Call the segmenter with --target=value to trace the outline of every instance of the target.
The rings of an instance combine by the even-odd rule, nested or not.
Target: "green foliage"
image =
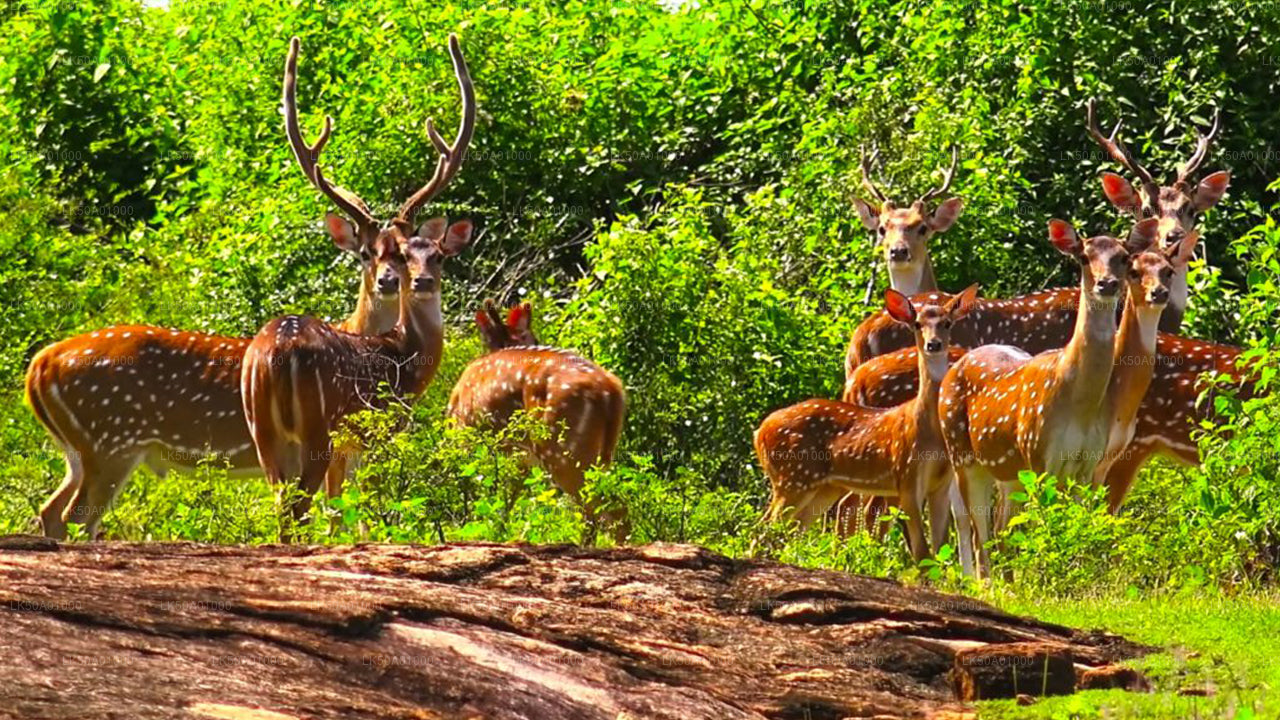
[[[1117,169],[1083,133],[1083,102],[1098,95],[1104,122],[1125,118],[1127,144],[1164,180],[1187,158],[1212,106],[1222,107],[1223,131],[1204,168],[1233,171],[1230,195],[1201,221],[1209,262],[1195,266],[1187,334],[1247,345],[1260,380],[1252,397],[1216,393],[1217,425],[1204,433],[1201,469],[1149,466],[1120,518],[1106,515],[1087,491],[1031,480],[1026,508],[996,554],[997,568],[1029,590],[1075,594],[1103,585],[1141,589],[1273,582],[1277,562],[1276,374],[1280,301],[1280,233],[1263,200],[1280,162],[1270,143],[1280,132],[1271,99],[1280,87],[1280,5],[1228,2],[1013,3],[720,1],[526,4],[175,0],[164,10],[124,0],[11,3],[0,12],[0,248],[9,260],[0,275],[0,532],[23,531],[64,472],[60,453],[20,401],[23,369],[43,344],[109,323],[142,322],[247,335],[284,311],[338,318],[352,307],[356,265],[333,248],[317,222],[329,206],[294,166],[279,123],[280,74],[290,35],[302,38],[298,95],[305,134],[315,138],[327,113],[336,119],[325,171],[386,215],[426,179],[435,158],[423,125],[429,116],[448,134],[459,110],[443,39],[457,31],[474,76],[481,114],[466,167],[432,211],[477,219],[482,234],[464,256],[446,266],[445,297],[450,330],[444,368],[419,404],[360,416],[350,438],[364,440],[362,463],[337,499],[318,498],[302,539],[320,542],[479,540],[610,542],[546,476],[505,451],[541,426],[530,416],[495,434],[443,423],[448,389],[478,349],[466,320],[481,297],[534,298],[540,338],[590,356],[626,382],[630,411],[615,465],[590,471],[586,495],[604,507],[628,509],[633,541],[694,541],[737,556],[753,552],[803,564],[959,585],[953,551],[915,566],[893,521],[886,541],[756,524],[767,493],[750,448],[751,432],[770,410],[809,397],[838,395],[848,333],[878,304],[884,271],[849,199],[860,192],[859,148],[879,146],[882,183],[895,199],[908,202],[937,180],[953,142],[963,158],[952,190],[966,200],[964,214],[930,248],[943,289],[980,282],[989,297],[1071,282],[1074,270],[1043,242],[1048,217],[1069,217],[1094,233],[1126,226],[1097,190],[1097,172]],[[269,543],[278,536],[280,498],[259,478],[231,479],[211,464],[190,475],[138,473],[104,523],[109,537]]]

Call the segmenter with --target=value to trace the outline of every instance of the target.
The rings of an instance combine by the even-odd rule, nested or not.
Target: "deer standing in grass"
[[[262,473],[244,417],[240,385],[241,363],[251,339],[141,325],[113,326],[70,338],[46,347],[33,358],[26,377],[26,396],[33,411],[66,456],[66,478],[40,510],[40,524],[46,536],[65,539],[68,521],[81,523],[90,538],[97,538],[103,514],[136,468],[143,464],[162,477],[171,469],[192,470],[202,458],[213,456],[226,460],[231,476],[249,476]],[[310,183],[343,210],[354,223],[329,212],[324,223],[337,247],[355,256],[361,265],[360,288],[355,311],[335,327],[349,333],[378,334],[392,329],[398,314],[396,279],[373,251],[378,227],[359,198],[325,180],[315,165],[332,128],[329,120],[315,145],[307,146],[299,131],[295,92],[298,40],[294,39],[286,65],[283,89],[286,133],[295,159]]]
[[[922,527],[922,502],[928,494],[934,549],[944,542],[949,526],[948,515],[955,511],[961,545],[967,544],[971,534],[952,481],[938,418],[938,388],[948,368],[948,348],[951,329],[971,309],[978,287],[972,286],[942,306],[926,305],[917,310],[908,297],[890,288],[886,294],[886,308],[897,321],[914,329],[918,354],[919,390],[915,398],[890,409],[868,408],[832,400],[811,399],[771,413],[753,435],[755,451],[773,492],[765,517],[774,522],[791,508],[803,528],[847,493],[896,498],[906,513],[908,542],[914,558],[923,559],[928,553]]]
[[[1117,358],[1117,305],[1130,272],[1130,257],[1147,249],[1156,240],[1156,219],[1138,222],[1125,243],[1104,235],[1081,240],[1069,224],[1056,219],[1049,223],[1050,240],[1059,251],[1079,262],[1081,273],[1080,299],[1075,330],[1067,347],[1033,356],[1007,345],[987,345],[968,352],[947,374],[940,388],[940,413],[948,457],[956,472],[963,500],[979,537],[978,568],[985,574],[989,563],[985,543],[991,538],[994,510],[992,502],[997,483],[1007,498],[1022,469],[1090,482],[1106,450],[1111,426],[1111,399],[1120,389],[1109,384]]]
[[[1095,117],[1095,101],[1087,103],[1087,132],[1108,154],[1139,180],[1141,191],[1136,191],[1129,181],[1114,173],[1102,173],[1103,192],[1116,208],[1134,215],[1136,220],[1155,217],[1158,221],[1158,240],[1162,248],[1178,246],[1186,235],[1192,233],[1201,214],[1216,204],[1226,192],[1231,175],[1223,170],[1210,174],[1197,183],[1192,179],[1203,163],[1219,129],[1217,113],[1209,133],[1200,135],[1194,152],[1171,186],[1159,186],[1118,137],[1123,124],[1118,122],[1108,137],[1099,130]],[[966,322],[957,327],[952,342],[962,350],[992,343],[1013,345],[1033,354],[1062,347],[1069,340],[1075,322],[1078,291],[1074,288],[1054,288],[1009,299],[981,299]],[[898,383],[898,378],[911,378],[914,372],[914,360],[909,357],[912,335],[881,311],[860,324],[853,334],[846,356],[846,402],[853,399],[852,381],[855,369],[872,358],[902,350],[907,350],[895,365],[880,368],[876,374]],[[1170,296],[1160,327],[1162,332],[1177,333],[1187,302],[1187,267],[1176,268]],[[943,302],[951,296],[938,292],[936,284],[922,283],[913,291],[902,290],[891,270],[890,285],[903,292],[925,294],[912,299],[917,302]],[[890,400],[895,403],[915,392],[908,382]],[[931,269],[931,262],[916,259]]]
[[[491,301],[475,316],[487,353],[469,364],[455,385],[448,404],[448,415],[464,426],[504,427],[516,411],[539,411],[539,419],[551,428],[550,439],[538,441],[523,449],[525,461],[545,468],[562,491],[580,503],[587,468],[610,465],[625,417],[626,395],[622,382],[607,370],[572,352],[539,345],[531,330],[531,308],[526,302],[511,309],[505,322]],[[620,537],[626,536],[621,513],[605,513],[609,520],[617,523]],[[583,504],[589,514],[596,514],[596,508]]]
[[[386,407],[385,389],[396,399],[412,399],[433,380],[443,351],[443,322],[440,295],[443,259],[457,255],[470,241],[472,226],[468,220],[448,225],[442,217],[426,221],[415,232],[412,223],[417,212],[452,180],[461,166],[474,129],[476,111],[473,86],[456,37],[450,35],[449,48],[462,98],[461,122],[453,144],[446,143],[429,119],[427,133],[440,156],[431,179],[403,203],[395,217],[383,228],[369,216],[365,227],[374,228],[372,244],[391,284],[399,288],[398,318],[391,332],[371,337],[342,332],[311,317],[283,316],[264,325],[247,349],[241,379],[244,411],[260,464],[268,479],[278,487],[296,477],[303,495],[290,506],[293,521],[299,521],[310,507],[310,499],[323,483],[331,496],[339,491],[350,449],[334,453],[332,435],[349,415],[362,409]],[[296,71],[296,38],[291,51],[286,89]],[[324,183],[321,167],[313,168],[317,183]],[[317,146],[328,137],[328,123]],[[362,210],[365,203],[352,202]]]

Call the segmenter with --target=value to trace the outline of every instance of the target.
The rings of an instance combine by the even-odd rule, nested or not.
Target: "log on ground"
[[[1081,631],[1006,614],[982,602],[877,579],[752,560],[733,560],[694,546],[660,545],[604,550],[564,546],[459,545],[209,546],[186,544],[62,544],[18,536],[0,539],[0,717],[43,718],[421,718],[674,719],[920,717],[962,712],[956,693],[965,657],[993,645],[1052,646],[1082,674],[1147,650],[1112,634]]]

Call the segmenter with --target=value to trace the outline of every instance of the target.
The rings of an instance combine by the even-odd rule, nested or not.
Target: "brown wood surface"
[[[1121,638],[1014,617],[980,602],[882,580],[752,560],[733,560],[693,546],[659,545],[609,550],[559,546],[456,545],[428,546],[208,546],[181,544],[60,544],[19,536],[0,539],[0,718],[234,718],[268,720],[299,718],[417,718],[676,719],[914,717],[957,711],[957,654],[995,644],[1046,643],[1068,653],[1080,672],[1144,651]]]

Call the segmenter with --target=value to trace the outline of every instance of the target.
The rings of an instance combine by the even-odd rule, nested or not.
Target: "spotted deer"
[[[399,315],[395,328],[379,336],[362,336],[343,332],[313,318],[289,314],[266,324],[247,348],[241,378],[244,411],[263,473],[279,489],[295,479],[302,494],[288,505],[293,522],[300,521],[309,509],[311,497],[323,484],[331,495],[338,490],[347,458],[355,452],[355,448],[334,448],[333,435],[349,416],[364,409],[385,409],[392,400],[409,401],[419,395],[432,381],[441,359],[443,344],[440,286],[443,259],[457,255],[468,244],[473,226],[466,220],[447,227],[443,218],[434,218],[410,236],[396,223],[374,240],[378,256],[400,280]],[[288,540],[292,529],[284,529],[281,540]]]
[[[595,363],[569,351],[539,345],[531,330],[531,308],[527,302],[511,309],[505,322],[491,301],[475,316],[487,353],[467,365],[450,395],[447,414],[462,426],[504,428],[516,412],[537,413],[539,419],[552,429],[547,439],[535,440],[520,449],[524,463],[541,465],[564,493],[581,503],[585,473],[590,467],[610,465],[626,414],[626,392],[621,380]],[[616,536],[625,537],[625,522],[622,513],[610,512],[602,515],[615,524]],[[599,511],[588,502],[584,507],[593,516]]]
[[[869,408],[827,399],[811,399],[771,413],[753,434],[756,456],[770,484],[772,497],[764,518],[773,522],[791,509],[803,528],[847,493],[896,498],[905,511],[911,553],[919,560],[928,553],[922,526],[923,500],[928,495],[933,548],[940,547],[949,528],[949,514],[955,512],[962,544],[971,537],[967,516],[961,511],[949,470],[938,413],[938,388],[947,370],[949,337],[953,324],[963,318],[972,306],[978,288],[974,285],[943,305],[924,305],[917,310],[908,297],[890,288],[886,293],[886,308],[897,321],[913,328],[918,352],[919,393],[912,399],[891,409]]]
[[[1127,180],[1113,173],[1103,173],[1101,178],[1104,194],[1118,208],[1139,220],[1150,217],[1158,218],[1159,241],[1162,247],[1177,246],[1194,228],[1201,213],[1218,203],[1228,188],[1230,176],[1227,171],[1212,173],[1196,184],[1191,179],[1203,163],[1219,127],[1217,115],[1208,134],[1200,134],[1195,151],[1172,185],[1160,187],[1124,144],[1119,135],[1122,125],[1118,122],[1109,136],[1101,134],[1095,119],[1095,102],[1091,99],[1086,108],[1087,133],[1126,170],[1139,179],[1142,190],[1137,192]],[[1008,299],[982,299],[965,323],[957,327],[952,341],[960,348],[967,349],[990,343],[1013,345],[1033,354],[1065,345],[1073,330],[1078,292],[1073,288],[1054,288]],[[912,335],[881,311],[856,327],[846,354],[846,402],[857,366],[875,357],[912,347]],[[1175,271],[1170,299],[1161,322],[1161,331],[1178,333],[1187,302],[1187,269],[1185,265]],[[916,290],[915,302],[943,302],[950,296],[939,292],[935,284],[925,283]],[[906,356],[899,365],[908,378],[914,371],[914,361]],[[903,389],[908,397],[913,388]]]
[[[405,400],[417,397],[436,375],[443,349],[441,282],[444,259],[458,255],[471,239],[472,223],[464,220],[450,225],[442,218],[427,220],[415,231],[412,224],[416,213],[450,183],[459,171],[474,131],[476,108],[472,82],[456,36],[449,35],[449,49],[461,95],[463,111],[453,144],[446,143],[429,119],[426,132],[439,155],[432,177],[406,200],[385,227],[368,213],[365,203],[346,192],[352,214],[363,214],[362,228],[368,229],[388,286],[399,287],[398,316],[393,330],[377,336],[361,336],[339,330],[311,317],[289,315],[272,320],[259,331],[246,350],[240,379],[244,412],[259,462],[266,476],[277,488],[296,478],[302,494],[288,508],[295,523],[308,512],[311,497],[324,482],[328,494],[336,494],[354,448],[333,448],[332,435],[350,415],[364,408],[384,408],[391,398]],[[296,37],[291,49],[288,77],[293,78],[298,45]],[[319,165],[313,167],[317,184],[326,183]],[[322,146],[329,133],[328,122],[316,146]]]
[[[1230,175],[1226,170],[1213,173],[1196,182],[1191,179],[1202,165],[1219,130],[1219,112],[1215,110],[1212,126],[1207,134],[1199,134],[1196,149],[1184,167],[1178,172],[1172,185],[1162,186],[1155,181],[1151,173],[1137,161],[1119,137],[1122,121],[1117,122],[1110,136],[1104,136],[1098,127],[1095,117],[1095,102],[1092,98],[1087,104],[1087,128],[1090,136],[1139,181],[1140,189],[1136,191],[1129,181],[1117,174],[1103,173],[1103,188],[1108,198],[1118,209],[1130,213],[1137,219],[1154,218],[1158,220],[1159,243],[1165,248],[1179,245],[1184,237],[1193,232],[1200,214],[1218,203],[1229,187]],[[1175,272],[1170,298],[1160,325],[1160,331],[1176,333],[1180,330],[1188,299],[1187,269],[1185,265]]]
[[[81,523],[90,538],[98,537],[102,516],[135,469],[143,464],[162,477],[171,469],[192,470],[201,459],[212,456],[225,460],[233,477],[261,473],[244,415],[240,387],[241,363],[251,339],[143,325],[113,326],[69,338],[44,348],[33,359],[26,375],[26,397],[36,416],[65,454],[66,478],[39,511],[42,530],[48,537],[65,538],[68,522]],[[356,257],[361,268],[359,294],[354,312],[334,327],[345,332],[373,335],[391,330],[396,320],[398,287],[373,250],[377,227],[361,201],[323,179],[315,165],[332,128],[329,119],[315,146],[305,144],[299,131],[295,92],[298,40],[294,38],[286,64],[283,87],[285,131],[296,161],[310,183],[351,218],[353,223],[329,212],[324,223],[336,246]]]
[[[939,409],[948,457],[954,468],[964,502],[978,535],[980,571],[984,572],[989,562],[985,545],[992,533],[993,495],[997,482],[1007,498],[1022,469],[1089,482],[1103,457],[1111,428],[1110,402],[1117,389],[1109,384],[1117,359],[1117,306],[1130,270],[1130,257],[1147,249],[1156,241],[1156,219],[1139,221],[1125,242],[1103,235],[1081,240],[1069,223],[1055,219],[1049,223],[1049,239],[1060,252],[1078,261],[1081,272],[1080,300],[1075,329],[1066,347],[1034,356],[1008,345],[987,345],[970,351],[947,373],[939,392]]]
[[[927,207],[934,198],[946,194],[950,188],[958,160],[958,149],[953,147],[950,167],[945,171],[942,185],[929,190],[908,206],[899,209],[873,182],[867,156],[863,153],[861,160],[864,188],[875,198],[876,204],[854,197],[853,203],[865,227],[877,235],[877,242],[889,271],[891,288],[908,295],[938,289],[928,249],[928,241],[933,235],[947,231],[955,222],[961,212],[963,204],[962,199],[953,197],[941,202],[931,213]]]

